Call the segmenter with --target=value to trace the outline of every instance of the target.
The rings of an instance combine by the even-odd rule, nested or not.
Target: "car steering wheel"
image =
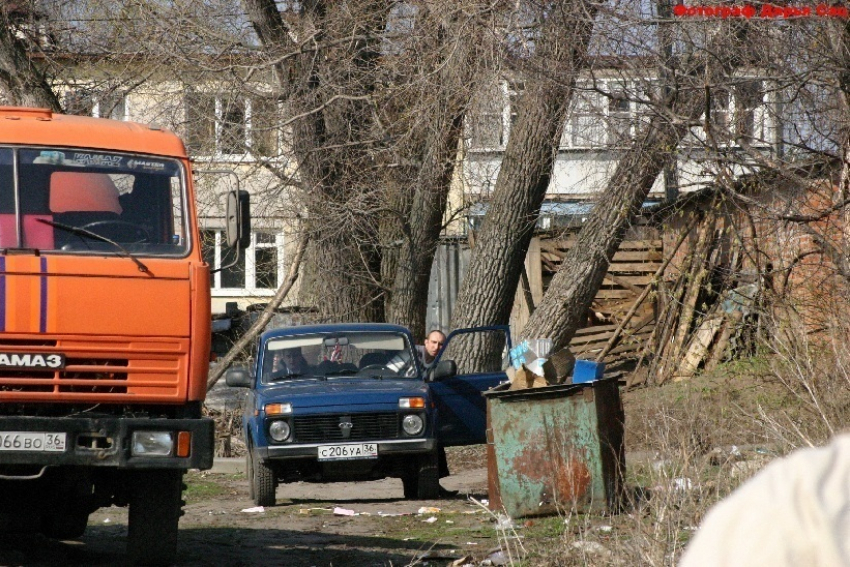
[[[150,232],[144,226],[134,223],[121,220],[107,220],[93,221],[78,228],[86,230],[90,230],[93,228],[104,226],[109,226],[128,227],[135,231],[137,236],[141,235],[145,236],[141,239],[133,242],[140,243],[151,242]]]

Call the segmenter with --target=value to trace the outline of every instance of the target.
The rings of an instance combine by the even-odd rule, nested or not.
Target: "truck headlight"
[[[173,435],[171,431],[135,431],[132,433],[131,446],[131,454],[134,456],[171,456],[174,444]]]
[[[424,422],[421,416],[413,414],[404,416],[402,423],[402,427],[406,434],[413,436],[421,434],[424,428]]]
[[[272,439],[277,442],[284,442],[289,438],[291,431],[289,424],[285,421],[281,420],[276,420],[271,423],[269,427],[269,434]]]

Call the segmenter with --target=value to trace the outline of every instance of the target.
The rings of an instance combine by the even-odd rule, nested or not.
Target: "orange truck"
[[[45,109],[0,107],[0,496],[0,514],[18,526],[27,526],[52,538],[68,539],[83,535],[91,511],[110,505],[129,506],[128,553],[131,563],[168,564],[175,560],[184,472],[213,466],[214,423],[201,415],[208,374],[210,342],[210,268],[202,259],[190,162],[180,138],[165,130],[133,123],[57,114]],[[230,245],[243,248],[247,239],[247,194],[243,191],[228,193],[227,236]]]

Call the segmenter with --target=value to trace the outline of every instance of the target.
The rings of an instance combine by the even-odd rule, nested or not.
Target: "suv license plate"
[[[0,451],[50,452],[64,452],[66,447],[66,433],[32,432],[0,432]]]
[[[318,461],[339,460],[368,459],[373,459],[378,457],[377,443],[366,443],[362,444],[332,445],[318,446]]]

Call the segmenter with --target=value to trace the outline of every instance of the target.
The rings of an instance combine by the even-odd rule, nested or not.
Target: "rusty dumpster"
[[[486,392],[488,417],[487,441],[488,479],[490,509],[498,510],[504,509],[509,516],[516,517],[553,514],[566,510],[589,511],[616,511],[622,502],[625,467],[623,440],[624,415],[616,379],[607,379],[581,384],[559,385],[519,390],[494,389]]]

